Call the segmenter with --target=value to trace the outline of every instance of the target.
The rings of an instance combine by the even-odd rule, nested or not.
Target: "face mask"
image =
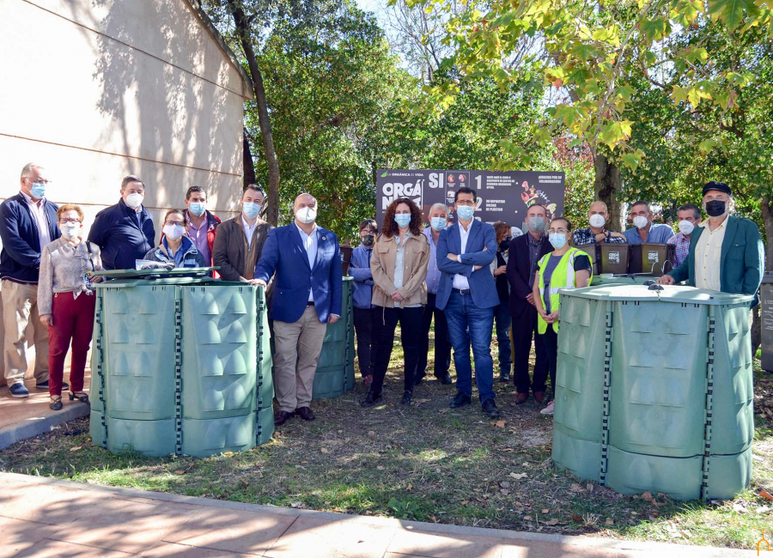
[[[678,227],[680,231],[685,235],[689,235],[694,231],[694,225],[691,221],[683,220],[678,223]]]
[[[374,243],[375,238],[374,235],[369,234],[362,237],[362,241],[363,245],[367,247],[371,247]]]
[[[398,227],[405,228],[410,224],[411,218],[411,214],[396,214],[394,217],[394,221],[397,223]]]
[[[243,206],[243,212],[248,218],[252,219],[258,216],[260,212],[262,205],[252,202],[244,202],[242,208]]]
[[[207,205],[203,202],[191,202],[189,208],[190,212],[197,216],[203,215],[206,209],[205,206]]]
[[[445,229],[447,224],[447,219],[443,217],[434,217],[430,219],[430,224],[433,230],[437,231],[441,231]]]
[[[636,228],[641,229],[645,228],[648,224],[648,220],[646,216],[637,216],[633,218],[633,223]]]
[[[163,226],[163,232],[166,237],[171,240],[175,241],[182,237],[185,231],[184,227],[179,225],[170,225],[172,224]]]
[[[76,237],[81,227],[81,224],[71,223],[66,223],[68,224],[61,225],[60,228],[62,235],[65,239],[71,239]]]
[[[45,197],[46,189],[46,183],[39,183],[37,182],[32,184],[30,194],[32,198],[41,199]]]
[[[504,251],[503,252],[508,250],[510,245],[511,239],[510,237],[504,237],[504,239],[499,243],[499,247],[500,251]]]
[[[566,234],[562,233],[554,233],[549,235],[549,241],[555,249],[560,249],[565,246],[566,242]]]
[[[590,225],[595,228],[599,228],[603,227],[605,223],[605,218],[599,214],[595,214],[590,216],[589,221]]]
[[[535,233],[544,231],[545,221],[542,217],[535,216],[528,220],[528,227],[530,231]]]
[[[724,214],[726,210],[726,202],[721,200],[712,200],[705,204],[706,211],[709,216],[716,217],[720,216]]]
[[[317,216],[317,212],[316,208],[308,207],[304,207],[297,210],[295,214],[297,220],[305,224],[310,224],[315,221]]]
[[[458,218],[464,221],[470,220],[473,216],[474,212],[474,207],[470,206],[459,206],[457,209]]]
[[[139,193],[132,193],[127,196],[125,201],[126,205],[135,210],[139,208],[142,204],[144,199],[144,195]]]

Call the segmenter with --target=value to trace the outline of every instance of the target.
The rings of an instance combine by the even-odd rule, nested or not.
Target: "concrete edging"
[[[65,405],[63,409],[47,416],[43,416],[39,418],[29,419],[25,422],[21,423],[17,423],[0,429],[0,450],[4,449],[18,442],[49,432],[53,427],[65,422],[68,422],[89,415],[90,411],[90,405],[80,403],[75,405]]]

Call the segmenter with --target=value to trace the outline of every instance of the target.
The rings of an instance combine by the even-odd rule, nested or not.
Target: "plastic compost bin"
[[[274,431],[272,401],[274,396],[268,322],[263,288],[239,283],[217,281],[187,269],[167,271],[112,271],[104,274],[117,279],[97,284],[97,301],[92,361],[91,412],[90,433],[95,444],[114,452],[135,451],[148,456],[175,454],[207,456],[224,452],[246,450],[269,441]]]
[[[600,275],[594,275],[591,281],[591,286],[602,285],[644,285],[651,281],[655,282],[657,277],[647,274],[604,274]]]
[[[343,278],[342,315],[335,324],[328,324],[322,350],[315,375],[313,386],[313,399],[323,399],[337,397],[354,388],[355,383],[354,362],[355,347],[354,342],[353,307],[353,278],[347,276]]]
[[[752,472],[751,445],[754,436],[752,364],[748,308],[753,297],[675,286],[655,290],[643,285],[602,285],[562,292],[554,423],[553,460],[559,466],[625,494],[662,492],[676,499],[728,499],[748,488]]]

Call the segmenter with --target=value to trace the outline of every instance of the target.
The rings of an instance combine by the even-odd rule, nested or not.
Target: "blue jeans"
[[[447,319],[450,339],[454,352],[454,359],[457,376],[456,389],[469,396],[472,392],[472,367],[470,355],[470,343],[473,349],[477,384],[481,403],[495,398],[493,387],[493,361],[490,350],[494,313],[492,308],[477,308],[469,294],[465,295],[452,291],[444,311]]]
[[[496,333],[498,344],[499,361],[500,373],[510,373],[512,361],[511,360],[511,346],[509,334],[511,326],[511,319],[508,307],[508,303],[506,302],[494,308],[494,315],[496,327]]]

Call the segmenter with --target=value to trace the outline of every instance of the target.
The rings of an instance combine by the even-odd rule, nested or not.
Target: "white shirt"
[[[695,246],[695,287],[700,288],[721,291],[720,266],[722,247],[728,220],[727,215],[723,222],[712,231],[707,220],[699,226],[704,229]]]
[[[457,225],[459,229],[461,241],[461,250],[460,255],[466,253],[466,247],[470,231],[473,225],[473,221],[471,221],[467,229],[466,230],[460,221]],[[469,283],[466,276],[459,274],[455,274],[452,283],[453,288],[461,290],[469,290]]]
[[[251,225],[246,221],[242,213],[241,219],[245,235],[246,235],[248,246],[248,248],[251,247],[251,243],[253,236],[255,230],[258,224],[258,220],[256,218],[255,224]]]
[[[38,229],[40,242],[40,252],[48,244],[51,242],[51,238],[48,220],[45,209],[46,202],[45,198],[34,202],[30,196],[21,190],[22,195],[30,208],[33,217]]]
[[[313,269],[316,258],[318,245],[318,233],[316,223],[311,233],[307,235],[298,225],[296,221],[294,223],[300,234],[302,242],[307,253],[310,268]],[[310,289],[309,294],[308,302],[313,302],[313,289]]]

